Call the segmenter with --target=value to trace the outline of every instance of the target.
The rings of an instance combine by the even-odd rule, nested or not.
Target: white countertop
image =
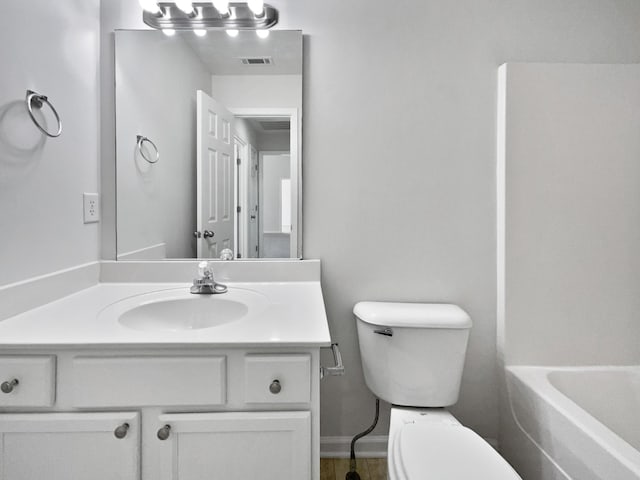
[[[194,330],[166,331],[140,331],[123,326],[115,319],[99,313],[114,303],[131,297],[161,290],[189,289],[190,283],[101,283],[46,304],[0,321],[0,347],[145,347],[218,347],[326,347],[331,343],[320,283],[315,281],[275,282],[227,283],[230,289],[237,288],[251,289],[266,296],[269,304],[257,315],[250,315],[243,319],[213,327]],[[32,294],[37,295],[37,290],[32,290]]]

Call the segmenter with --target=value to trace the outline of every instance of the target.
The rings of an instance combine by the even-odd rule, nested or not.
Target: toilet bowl
[[[387,459],[389,480],[467,480],[520,480],[519,476],[491,446],[472,430],[464,426],[444,408],[457,403],[471,319],[460,307],[448,304],[393,303],[389,302],[360,302],[354,307],[362,362],[366,385],[376,396],[392,404]]]
[[[443,480],[461,480],[465,479],[484,480],[519,480],[520,478],[510,465],[483,439],[472,430],[464,426],[445,409],[427,409],[392,407],[388,447],[388,480],[432,479]]]

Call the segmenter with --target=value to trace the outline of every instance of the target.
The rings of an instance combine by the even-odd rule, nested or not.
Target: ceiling
[[[231,37],[223,31],[208,31],[206,36],[199,37],[190,32],[177,32],[175,38],[182,38],[194,51],[214,75],[302,75],[302,31],[283,31],[272,30],[266,39],[259,38],[254,31],[239,31],[238,37]],[[243,64],[242,58],[265,58],[271,58],[271,65],[249,65]]]

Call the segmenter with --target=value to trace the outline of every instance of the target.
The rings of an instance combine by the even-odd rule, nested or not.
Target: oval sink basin
[[[201,294],[191,294],[186,288],[178,290],[174,289],[133,296],[110,305],[100,313],[100,317],[115,317],[121,325],[132,329],[144,331],[184,331],[210,328],[237,321],[260,312],[268,305],[267,297],[252,290],[237,288],[229,288],[228,293],[211,295]]]

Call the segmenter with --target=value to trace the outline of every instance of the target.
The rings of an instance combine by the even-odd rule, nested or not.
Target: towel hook
[[[26,103],[28,112],[32,120],[39,130],[46,135],[52,138],[58,137],[62,132],[62,122],[57,111],[48,99],[48,97],[31,90],[26,90]],[[46,130],[37,120],[33,112],[33,108],[41,109],[45,103],[46,103],[53,113],[57,123],[57,133],[52,133]]]
[[[143,159],[147,161],[148,163],[153,164],[157,163],[159,159],[159,151],[157,147],[154,142],[147,137],[141,135],[137,135],[137,147],[139,152]],[[152,145],[155,151],[155,160],[150,159],[146,156],[142,147],[144,142],[147,142]]]

